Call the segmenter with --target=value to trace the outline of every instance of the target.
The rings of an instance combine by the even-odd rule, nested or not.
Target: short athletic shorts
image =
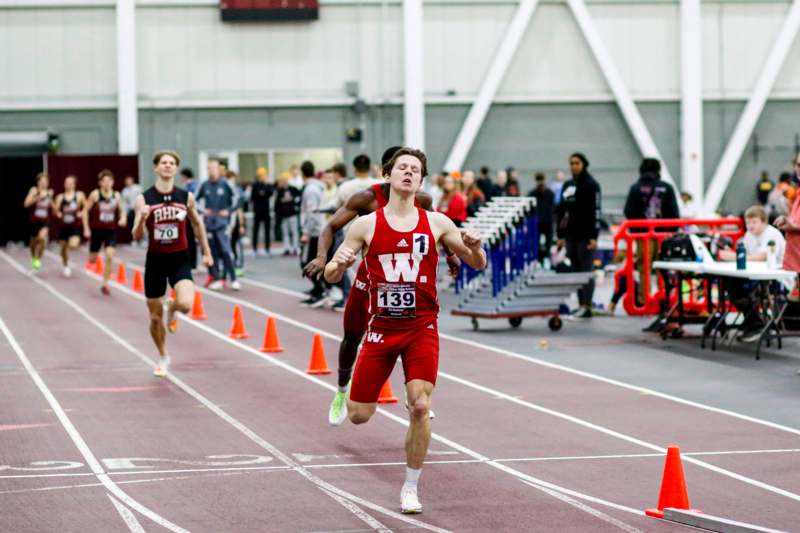
[[[102,246],[109,247],[116,247],[116,229],[91,229],[91,234],[89,252],[94,253],[99,252]]]
[[[363,259],[357,271],[356,276],[347,298],[344,311],[344,329],[345,333],[363,334],[368,328],[370,316],[369,308],[370,302],[366,264]]]
[[[41,229],[49,226],[46,221],[37,221],[33,222],[30,222],[30,237],[37,237]]]
[[[434,322],[426,326],[393,332],[369,330],[367,334],[358,357],[351,384],[350,397],[353,401],[363,403],[373,403],[377,401],[381,389],[393,370],[398,356],[401,356],[405,377],[405,383],[416,379],[425,380],[435,385],[438,372],[439,345],[438,325]]]
[[[59,229],[58,240],[62,241],[66,241],[75,236],[81,237],[82,231],[80,228],[68,226],[61,226]]]
[[[172,288],[181,280],[193,280],[188,249],[177,252],[148,252],[146,256],[144,276],[145,296],[149,298],[160,298],[166,294],[167,282]]]

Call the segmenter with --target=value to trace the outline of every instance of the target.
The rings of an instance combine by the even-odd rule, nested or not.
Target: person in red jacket
[[[444,178],[443,187],[443,194],[437,209],[440,212],[444,214],[454,222],[457,227],[460,227],[467,217],[467,206],[465,197],[459,190],[458,184],[452,176],[448,176]]]

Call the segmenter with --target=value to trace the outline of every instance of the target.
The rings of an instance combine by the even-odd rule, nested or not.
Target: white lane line
[[[644,511],[634,510],[621,505],[603,501],[593,497],[537,478],[511,468],[460,444],[433,432],[432,439],[436,440],[477,460],[513,476],[562,493],[597,503],[603,503],[618,509],[628,509],[636,515],[644,516]],[[224,342],[250,353],[261,359],[272,360],[274,364],[301,378],[314,383],[331,391],[336,391],[336,386],[328,383],[306,373],[278,359],[270,358],[261,352],[247,345],[232,339],[206,325],[190,319],[182,315],[178,315],[181,320],[216,337]],[[405,419],[378,407],[377,412],[398,423],[407,427],[410,423]],[[115,283],[117,289],[137,299],[143,299],[143,297],[124,286]],[[257,307],[248,302],[242,301],[242,305]],[[106,327],[99,323],[98,327],[106,331]],[[323,332],[328,336],[339,338],[330,333]],[[74,304],[75,309],[81,309],[79,305]],[[357,504],[364,501],[360,499],[356,499]],[[96,277],[90,273],[85,273],[90,277]],[[122,340],[123,346],[128,344]],[[111,333],[116,339],[116,334]]]
[[[370,501],[360,498],[326,482],[279,450],[172,373],[167,375],[170,381],[187,394],[191,396],[254,442],[311,482],[375,530],[387,533],[391,533],[389,529],[357,506],[363,506],[414,526],[439,533],[450,533],[449,531],[406,516],[377,505]],[[151,368],[155,368],[155,363],[124,339],[98,320],[81,306],[46,282],[29,274],[12,258],[5,251],[0,251],[0,255],[16,269],[69,306],[127,350],[136,356]],[[115,283],[119,290],[137,299],[144,301],[144,297],[123,286]],[[187,318],[183,315],[177,315],[186,322],[213,332],[211,329]],[[220,334],[216,335],[235,346],[237,342]],[[278,362],[266,357],[262,358],[267,361]],[[87,272],[90,277],[95,277]],[[258,354],[262,354],[254,350]]]
[[[108,471],[109,476],[154,475],[189,473],[269,471],[292,471],[291,466],[278,466],[246,467],[223,467],[188,469],[184,469],[133,471]],[[491,460],[500,463],[533,462],[577,461],[586,460],[604,460],[650,458],[664,458],[664,453],[642,453],[640,454],[629,454],[574,456],[540,457],[496,458]],[[313,469],[362,468],[392,466],[404,466],[406,462],[391,462],[333,463],[304,463],[304,468]],[[768,450],[711,451],[703,452],[682,452],[682,456],[715,456],[738,455],[746,454],[751,455],[789,453],[800,453],[800,449],[772,449]],[[79,477],[94,476],[94,473],[63,473],[59,474],[25,474],[0,476],[0,480],[11,479],[32,479],[62,477]],[[425,465],[475,464],[485,462],[480,460],[470,459],[434,460],[426,460]]]
[[[132,512],[128,508],[123,505],[110,494],[106,494],[132,533],[145,533],[145,531]]]
[[[757,418],[733,411],[689,400],[665,393],[577,369],[485,344],[440,332],[440,338],[492,352],[526,362],[569,373],[634,391],[690,406],[700,409],[725,415],[798,435],[800,435],[800,429]],[[267,290],[301,298],[306,297],[302,293],[286,289],[262,282],[241,278],[243,283],[262,288]],[[310,327],[310,331],[324,333],[316,328]],[[279,314],[270,312],[268,313],[279,319]],[[280,318],[296,325],[292,319]]]
[[[176,533],[188,533],[188,531],[176,525],[135,501],[120,489],[105,473],[102,467],[59,403],[38,373],[7,326],[4,320],[0,316],[0,329],[17,355],[30,376],[43,395],[86,462],[99,481],[113,494],[130,506],[156,523]]]
[[[638,529],[610,516],[566,495],[542,486],[526,481],[521,481],[524,483],[551,496],[556,498],[580,510],[598,518],[620,529],[629,533],[642,533]]]
[[[574,416],[528,402],[502,392],[456,376],[451,374],[440,371],[439,376],[458,383],[469,388],[483,392],[499,399],[503,399],[529,409],[559,418],[594,431],[600,432],[615,438],[664,454],[666,453],[666,448],[645,441],[587,421]],[[684,460],[697,466],[796,501],[800,501],[800,495],[770,484],[763,482],[688,456]],[[277,318],[302,329],[323,335],[333,340],[341,342],[341,337],[334,334],[309,325],[244,300],[211,291],[199,289],[213,297],[234,303]],[[227,338],[204,325],[186,319],[191,323],[216,335],[230,343],[249,351],[249,347]],[[291,367],[296,372],[306,376],[303,372]],[[262,357],[260,352],[252,351]],[[325,382],[326,387],[331,387]]]

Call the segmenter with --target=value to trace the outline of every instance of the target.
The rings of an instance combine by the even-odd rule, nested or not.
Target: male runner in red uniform
[[[63,265],[63,273],[65,277],[71,277],[71,270],[69,264],[69,252],[78,248],[80,244],[83,210],[86,200],[84,193],[76,190],[76,176],[68,175],[64,181],[64,192],[56,196],[53,208],[56,217],[60,220],[59,237],[60,249]]]
[[[368,291],[370,282],[367,278],[366,266],[363,261],[358,267],[355,279],[347,297],[343,318],[344,332],[338,355],[338,389],[334,396],[329,409],[329,424],[339,426],[347,416],[345,401],[348,386],[361,341],[367,329],[370,317]],[[357,217],[366,215],[387,205],[389,193],[389,183],[374,184],[363,190],[352,195],[343,206],[338,209],[321,233],[318,244],[318,256],[305,267],[304,274],[309,277],[322,275],[335,234]],[[416,191],[414,204],[427,210],[432,210],[432,199],[426,192]],[[461,263],[455,255],[448,251],[447,260],[451,275],[457,275]],[[383,152],[382,165],[386,165],[401,147],[393,146]]]
[[[90,239],[89,254],[89,262],[94,263],[101,248],[105,248],[105,265],[101,290],[104,295],[109,295],[110,291],[108,285],[113,267],[112,263],[116,246],[116,227],[127,227],[127,218],[122,204],[120,192],[113,190],[114,176],[110,170],[102,170],[98,175],[99,187],[91,192],[86,202],[83,215],[84,238]]]
[[[53,195],[53,191],[49,187],[49,176],[45,173],[39,173],[36,179],[36,185],[30,189],[24,201],[24,207],[31,209],[30,221],[31,233],[30,247],[31,253],[31,264],[33,269],[38,271],[41,267],[41,258],[45,249],[49,235],[49,217]]]
[[[391,373],[398,356],[402,356],[410,415],[410,422],[405,445],[407,460],[406,479],[401,492],[401,510],[405,513],[420,513],[422,508],[417,495],[417,484],[430,439],[429,407],[438,371],[439,340],[437,327],[438,307],[436,280],[438,261],[437,245],[440,241],[472,267],[478,269],[485,268],[486,260],[479,233],[469,230],[460,231],[446,215],[436,212],[428,212],[414,205],[414,196],[427,172],[425,153],[414,149],[404,148],[396,152],[383,171],[391,190],[387,206],[356,220],[347,232],[345,240],[325,268],[325,279],[330,283],[338,283],[347,268],[355,262],[357,253],[363,251],[370,284],[370,309],[373,315],[355,370],[347,403],[348,416],[355,425],[367,422],[376,410],[379,391]]]
[[[161,358],[153,374],[159,377],[166,376],[171,360],[166,349],[166,329],[173,333],[177,330],[176,312],[188,313],[192,305],[195,289],[191,272],[191,265],[188,247],[186,218],[190,222],[201,245],[204,265],[209,266],[213,263],[204,225],[197,214],[194,195],[176,186],[173,181],[180,162],[178,154],[171,151],[160,151],[155,154],[153,161],[158,178],[155,184],[136,198],[133,238],[140,241],[146,228],[148,235],[148,249],[146,257],[144,276],[145,294],[150,317],[150,332]],[[165,328],[163,299],[168,283],[175,289],[176,297],[168,306]]]

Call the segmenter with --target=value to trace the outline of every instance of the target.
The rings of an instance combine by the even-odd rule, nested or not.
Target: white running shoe
[[[221,280],[214,280],[208,287],[210,290],[219,291],[223,290],[224,286],[224,282]]]
[[[404,484],[401,490],[401,512],[404,514],[418,514],[422,512],[422,506],[418,498],[417,492],[416,488],[410,487]]]
[[[65,266],[63,269],[63,276],[68,278],[71,277],[72,273],[71,269],[69,266]]]
[[[240,291],[241,289],[241,285],[239,281],[238,280],[236,281],[231,282],[230,287],[235,291]]]
[[[160,357],[158,365],[153,372],[154,376],[159,377],[166,377],[169,367],[171,361],[169,356],[164,357]]]

